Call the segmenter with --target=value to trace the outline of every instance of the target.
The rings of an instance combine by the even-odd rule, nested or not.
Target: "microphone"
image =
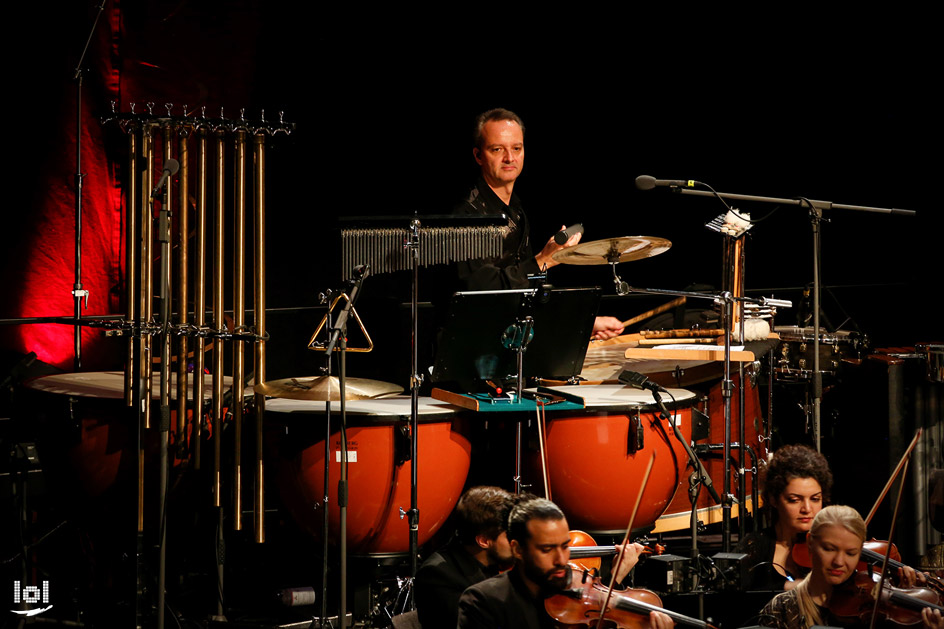
[[[161,177],[151,194],[151,198],[155,198],[160,192],[167,180],[179,171],[180,165],[176,159],[170,158],[164,162],[164,168]]]
[[[658,186],[679,187],[683,187],[694,188],[697,182],[693,180],[671,180],[657,179],[651,176],[645,175],[641,175],[636,178],[635,182],[638,189],[643,190],[650,190]]]
[[[564,245],[573,235],[584,233],[584,228],[582,223],[577,223],[557,232],[554,237],[555,244]]]
[[[633,371],[625,370],[619,375],[618,380],[622,383],[644,390],[648,390],[656,392],[667,392],[665,388],[651,381],[643,374]]]

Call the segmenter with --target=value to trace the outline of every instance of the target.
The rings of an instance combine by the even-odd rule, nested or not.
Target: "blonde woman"
[[[866,526],[858,512],[852,507],[837,505],[827,507],[818,512],[813,520],[808,539],[812,568],[806,577],[793,589],[780,594],[770,601],[761,613],[760,625],[783,629],[808,629],[816,625],[840,625],[827,609],[834,589],[855,574],[861,551],[862,544],[866,538]],[[922,615],[925,626],[940,629],[944,626],[944,620],[939,612],[925,609]]]

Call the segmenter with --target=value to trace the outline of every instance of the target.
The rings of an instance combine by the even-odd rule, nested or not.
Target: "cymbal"
[[[254,387],[254,392],[275,398],[322,401],[327,400],[329,395],[331,401],[340,401],[340,395],[338,377],[319,376],[306,378],[289,378],[265,382],[258,384]],[[394,384],[375,380],[347,377],[345,391],[347,400],[378,398],[403,393],[403,388]]]
[[[670,241],[662,238],[642,236],[612,238],[582,243],[557,251],[552,257],[556,262],[564,264],[581,265],[599,265],[630,261],[651,257],[658,255],[668,250],[672,245]]]

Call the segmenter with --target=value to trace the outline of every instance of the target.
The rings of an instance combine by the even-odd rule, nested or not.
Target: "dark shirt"
[[[748,534],[739,544],[739,550],[749,556],[750,573],[749,578],[749,588],[753,590],[784,590],[784,583],[788,578],[779,573],[774,566],[773,562],[776,546],[776,534],[773,527],[768,527],[757,532]],[[795,580],[801,579],[809,571],[804,569],[798,574],[790,574],[789,578]]]
[[[518,576],[518,567],[505,573],[485,580],[468,588],[462,595],[459,601],[458,629],[543,629],[556,627],[555,622],[547,613],[544,607],[543,600],[532,597],[525,584]]]
[[[508,219],[508,229],[504,239],[501,257],[475,260],[458,263],[458,274],[463,286],[464,290],[488,290],[529,288],[527,276],[540,272],[529,242],[529,227],[527,217],[517,196],[513,194],[508,205],[501,200],[482,178],[480,179],[465,201],[455,209],[455,214],[488,215],[496,215],[505,214]]]
[[[414,587],[415,600],[420,623],[424,628],[455,627],[457,623],[459,598],[465,589],[488,578],[495,572],[488,571],[476,558],[469,554],[459,540],[454,540],[429,557],[417,571]]]

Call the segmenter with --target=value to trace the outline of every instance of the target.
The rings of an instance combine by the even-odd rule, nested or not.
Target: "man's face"
[[[474,156],[481,169],[483,177],[488,185],[492,187],[500,187],[513,183],[521,173],[524,160],[524,153],[523,134],[519,125],[514,121],[500,120],[486,122],[482,130],[482,148],[474,148]]]
[[[545,592],[555,592],[563,589],[569,585],[569,574],[567,567],[570,555],[569,548],[570,538],[569,529],[566,519],[556,520],[534,520],[528,521],[529,538],[523,545],[512,541],[512,548],[516,559],[520,561],[525,577]]]
[[[488,546],[486,550],[488,565],[495,566],[500,570],[504,570],[509,568],[513,565],[514,561],[509,541],[507,537],[507,533],[503,531],[495,538],[488,541]]]

